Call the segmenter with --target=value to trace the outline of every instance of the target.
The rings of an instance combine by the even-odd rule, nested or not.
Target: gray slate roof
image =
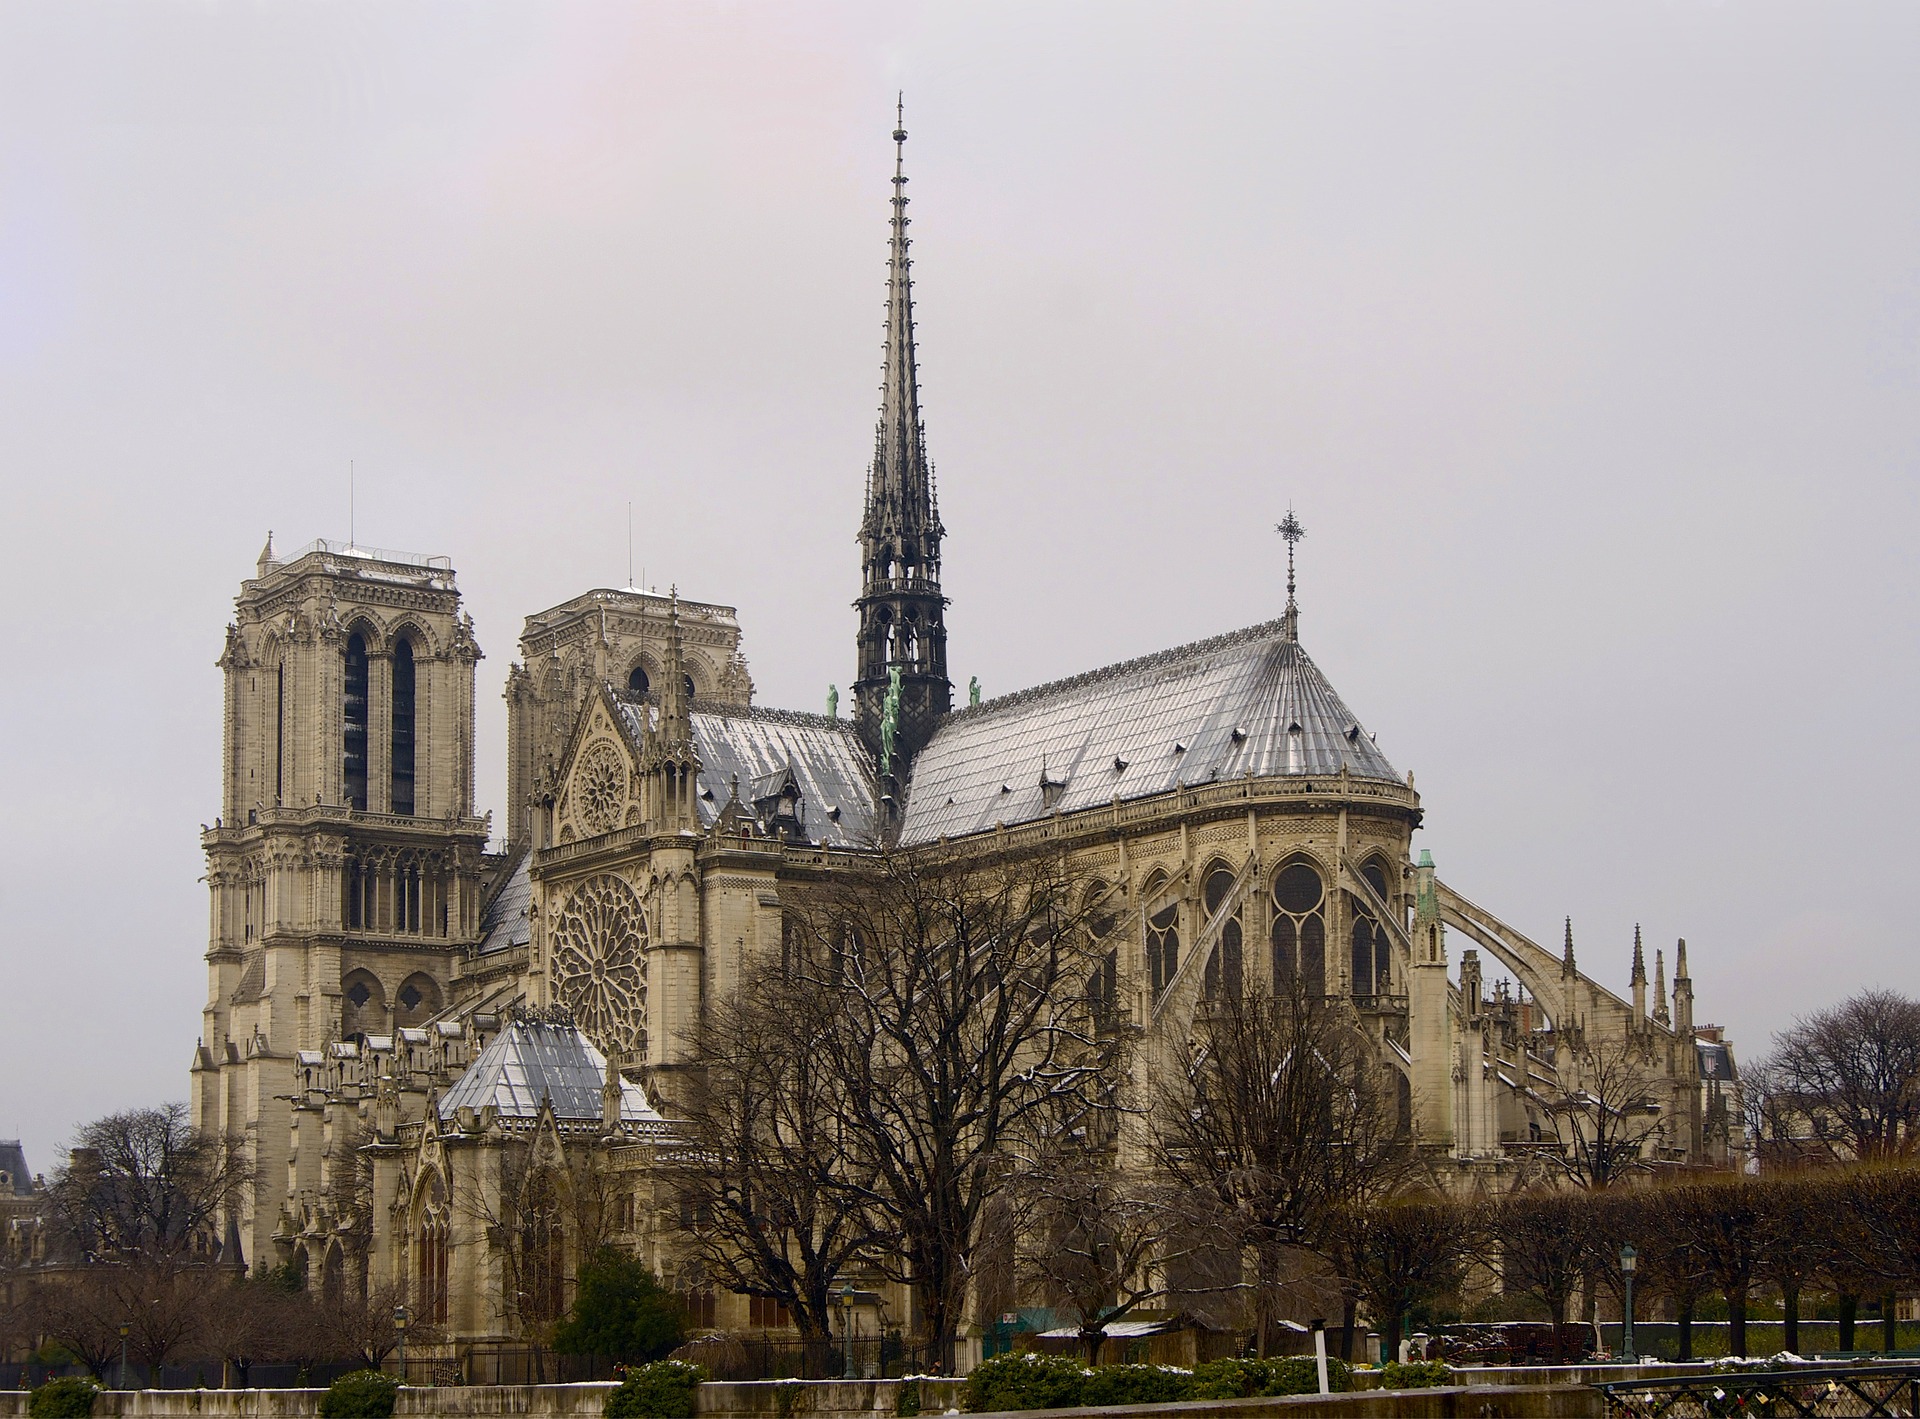
[[[1399,775],[1297,642],[1287,640],[1280,620],[1020,692],[957,712],[945,719],[914,765],[901,841],[910,845],[1039,819],[1054,811],[1069,812],[1247,774],[1259,776],[1336,776],[1343,765],[1356,777],[1401,782]]]
[[[0,1140],[0,1174],[7,1174],[10,1189],[15,1195],[24,1196],[32,1195],[33,1179],[29,1171],[22,1143],[17,1140]]]
[[[484,954],[526,945],[531,941],[529,912],[531,900],[530,866],[531,854],[523,850],[508,876],[489,902],[482,917],[479,953]]]
[[[605,1058],[577,1026],[515,1015],[438,1101],[440,1118],[451,1119],[459,1108],[494,1106],[503,1119],[529,1119],[538,1115],[543,1098],[550,1098],[556,1118],[562,1121],[593,1121],[602,1118],[601,1094],[607,1066]],[[622,1079],[621,1119],[631,1123],[656,1124],[663,1122],[638,1084]]]
[[[790,768],[801,795],[805,832],[810,840],[836,847],[868,845],[874,836],[876,766],[850,721],[806,713],[758,708],[737,708],[699,701],[689,716],[700,766],[698,805],[702,826],[711,826],[729,800],[733,776],[738,776],[741,807],[751,813],[753,784]],[[617,704],[637,740],[644,706],[621,700]]]

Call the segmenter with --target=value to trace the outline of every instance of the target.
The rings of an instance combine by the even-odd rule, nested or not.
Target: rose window
[[[644,952],[647,929],[642,904],[632,888],[618,876],[600,875],[575,886],[553,917],[551,969],[560,1001],[571,1011],[575,1022],[603,1049],[613,1054],[644,1051],[647,986]]]
[[[596,835],[607,832],[620,825],[627,789],[627,770],[621,753],[611,744],[603,740],[592,745],[587,751],[575,776],[574,793],[577,815],[589,832]]]

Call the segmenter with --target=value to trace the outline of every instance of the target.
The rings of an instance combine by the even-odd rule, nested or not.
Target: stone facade
[[[525,1338],[561,1304],[574,1265],[603,1240],[637,1249],[720,1325],[777,1324],[745,1297],[698,1295],[651,1165],[670,1128],[647,1098],[669,1096],[707,1005],[781,947],[783,894],[882,847],[1057,851],[1115,902],[1108,958],[1088,990],[1146,1042],[1140,1069],[1165,1068],[1185,1051],[1204,1001],[1223,990],[1292,988],[1349,1002],[1397,1087],[1405,1129],[1444,1179],[1494,1190],[1539,1174],[1550,1098],[1581,1090],[1607,1050],[1632,1056],[1648,1162],[1682,1167],[1730,1161],[1730,1053],[1711,1027],[1696,1028],[1682,942],[1668,1009],[1663,960],[1651,1010],[1639,943],[1626,998],[1576,968],[1570,925],[1561,951],[1546,949],[1451,888],[1410,842],[1428,810],[1306,655],[1291,571],[1284,615],[1248,629],[957,710],[947,678],[940,525],[915,384],[904,174],[896,166],[882,414],[859,535],[863,570],[848,718],[755,707],[733,609],[634,591],[594,591],[528,619],[509,675],[507,851],[490,857],[472,803],[474,641],[446,563],[318,544],[285,563],[264,553],[228,636],[224,814],[205,835],[213,904],[209,1002],[195,1072],[196,1121],[248,1137],[263,1172],[243,1229],[253,1262],[293,1259],[370,1284],[399,1284],[455,1338]],[[503,1084],[538,1035],[571,1082],[538,1096]]]

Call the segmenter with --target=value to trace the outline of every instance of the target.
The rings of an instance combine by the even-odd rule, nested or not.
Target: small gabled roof
[[[605,1057],[576,1025],[558,1019],[518,1011],[439,1100],[438,1115],[450,1120],[462,1106],[480,1110],[491,1105],[503,1119],[531,1119],[539,1115],[543,1101],[550,1101],[555,1117],[562,1122],[592,1122],[602,1118],[602,1096],[607,1066]],[[638,1084],[622,1079],[622,1121],[643,1124],[664,1122]]]
[[[1344,769],[1355,778],[1404,781],[1280,620],[1009,695],[947,716],[914,764],[901,842],[913,845],[1111,803],[1239,776],[1333,777]]]
[[[482,916],[479,955],[529,945],[531,892],[530,867],[531,853],[522,849],[508,876],[488,903]]]
[[[759,784],[787,774],[804,802],[808,838],[833,848],[870,846],[874,838],[877,768],[851,721],[806,713],[701,702],[689,713],[693,744],[699,766],[697,804],[701,826],[711,828],[728,801],[736,777],[745,796],[760,798]],[[613,705],[634,743],[640,742],[646,706],[614,698]]]

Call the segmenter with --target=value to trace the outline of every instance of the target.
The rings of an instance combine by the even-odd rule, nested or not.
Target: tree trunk
[[[1082,1334],[1083,1344],[1086,1350],[1086,1362],[1089,1368],[1097,1367],[1099,1355],[1105,1338],[1104,1330]]]
[[[838,1373],[835,1340],[830,1330],[823,1330],[816,1325],[808,1325],[804,1316],[796,1314],[795,1318],[803,1348],[803,1362],[806,1375],[810,1378],[820,1379],[829,1378]]]
[[[1397,1311],[1388,1315],[1385,1320],[1383,1335],[1387,1360],[1397,1362],[1400,1358],[1400,1347],[1404,1326],[1404,1313]]]
[[[1883,1294],[1881,1303],[1882,1307],[1883,1351],[1890,1353],[1898,1348],[1897,1315],[1897,1295],[1890,1291]]]
[[[1858,1299],[1854,1294],[1843,1292],[1838,1295],[1838,1349],[1843,1352],[1852,1352],[1855,1348],[1855,1330],[1857,1317]]]
[[[1747,1293],[1745,1287],[1728,1289],[1724,1294],[1728,1309],[1729,1327],[1729,1354],[1733,1356],[1743,1356],[1747,1355],[1746,1335],[1747,1307]]]
[[[1356,1328],[1357,1308],[1355,1300],[1349,1297],[1343,1300],[1339,1358],[1346,1363],[1352,1364]]]
[[[954,1339],[952,1323],[952,1309],[944,1277],[930,1278],[928,1282],[915,1288],[919,1302],[922,1328],[922,1340],[925,1347],[923,1362],[931,1374],[950,1375],[954,1373]]]
[[[1783,1327],[1783,1349],[1794,1354],[1799,1354],[1799,1321],[1800,1291],[1797,1285],[1782,1285]]]
[[[1676,1317],[1678,1328],[1678,1348],[1677,1359],[1681,1362],[1690,1362],[1693,1358],[1693,1345],[1692,1328],[1694,1316],[1695,1303],[1693,1298],[1676,1298]]]

